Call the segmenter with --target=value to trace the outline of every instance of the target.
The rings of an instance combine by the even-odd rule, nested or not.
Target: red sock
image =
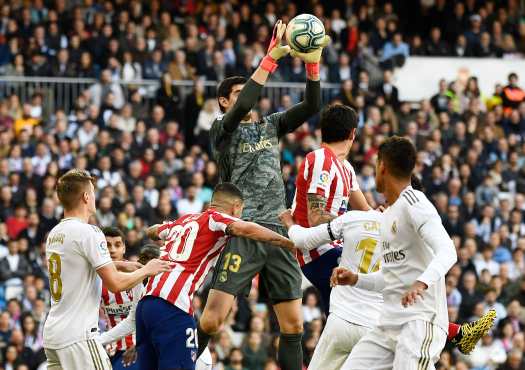
[[[448,334],[447,339],[450,340],[451,340],[458,334],[461,327],[460,325],[453,323],[449,323],[448,330]]]

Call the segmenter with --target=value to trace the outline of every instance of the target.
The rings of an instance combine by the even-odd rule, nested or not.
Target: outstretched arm
[[[305,63],[307,78],[305,96],[304,100],[287,110],[282,116],[279,130],[281,135],[294,131],[308,119],[315,114],[321,109],[320,78],[320,61],[323,48],[330,43],[330,38],[326,36],[321,48],[309,53],[300,53],[292,50],[290,54],[294,57],[300,57]]]
[[[331,242],[336,238],[334,231],[329,223],[324,223],[314,227],[308,228],[295,224],[290,210],[286,210],[279,215],[279,219],[288,230],[289,237],[297,247],[303,250],[310,250]]]
[[[286,249],[294,250],[294,245],[292,241],[285,237],[269,229],[252,222],[238,220],[228,225],[226,229],[226,234],[234,236],[239,236],[259,241],[267,242]]]
[[[231,133],[238,127],[241,121],[250,111],[257,101],[263,86],[269,78],[270,74],[276,70],[277,66],[277,60],[287,55],[290,51],[290,47],[281,45],[282,38],[286,29],[286,25],[280,19],[274,27],[272,38],[268,50],[267,55],[262,59],[261,63],[240,92],[236,102],[232,108],[223,117],[223,124],[226,131]]]

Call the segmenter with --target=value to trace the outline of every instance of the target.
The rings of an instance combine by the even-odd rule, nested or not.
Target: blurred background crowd
[[[217,180],[217,167],[210,156],[208,130],[219,111],[209,82],[237,74],[249,76],[264,55],[273,24],[278,18],[286,22],[299,13],[310,12],[322,19],[333,41],[323,54],[322,81],[339,84],[324,95],[323,104],[338,102],[355,107],[359,116],[359,133],[349,158],[359,176],[360,186],[374,208],[383,201],[375,189],[373,164],[379,143],[393,133],[409,137],[418,148],[417,173],[442,216],[444,225],[456,243],[459,259],[446,278],[450,321],[472,321],[492,307],[498,312],[497,325],[467,358],[447,346],[437,369],[524,370],[525,338],[525,95],[518,76],[511,74],[488,94],[480,92],[476,76],[461,75],[455,80],[441,80],[433,96],[421,96],[419,101],[401,102],[393,73],[410,55],[520,58],[525,51],[525,21],[522,1],[465,0],[377,1],[226,1],[166,0],[0,1],[0,75],[15,76],[86,78],[96,79],[75,98],[72,109],[49,109],[47,89],[34,89],[24,98],[11,92],[0,96],[0,368],[7,370],[45,369],[41,330],[49,301],[44,245],[46,234],[59,220],[62,212],[53,189],[59,176],[72,167],[87,169],[97,176],[98,210],[93,222],[101,226],[118,226],[125,232],[128,258],[133,259],[145,241],[144,226],[205,209]],[[248,298],[240,297],[227,323],[211,345],[216,370],[276,370],[277,323],[256,280]],[[282,140],[282,167],[289,205],[293,197],[297,170],[306,153],[319,147],[320,137],[316,117]],[[314,288],[306,288],[303,309],[305,324],[304,350],[306,367],[325,323]],[[300,92],[290,90],[272,98],[262,97],[253,111],[256,116],[286,109],[300,99]],[[305,82],[305,69],[298,59],[286,58],[271,81]],[[143,79],[159,80],[160,89],[149,95],[132,83]],[[191,91],[180,90],[174,82],[181,80],[195,81]],[[197,317],[204,303],[204,293],[194,301]]]

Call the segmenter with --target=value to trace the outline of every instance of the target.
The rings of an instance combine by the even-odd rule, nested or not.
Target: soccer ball
[[[319,48],[325,36],[325,29],[323,23],[316,16],[309,14],[302,14],[293,18],[288,24],[286,30],[286,39],[289,46],[296,51],[303,53],[307,53],[315,50]]]

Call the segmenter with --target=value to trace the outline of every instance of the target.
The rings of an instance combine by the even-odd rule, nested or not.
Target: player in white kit
[[[416,151],[408,139],[394,136],[380,144],[376,166],[376,182],[378,191],[383,193],[389,206],[382,215],[380,234],[382,252],[381,271],[369,274],[356,274],[343,267],[335,268],[331,282],[336,285],[346,284],[383,293],[384,301],[377,327],[364,336],[354,348],[342,368],[350,370],[414,370],[433,369],[447,338],[448,317],[444,276],[457,260],[454,244],[443,227],[440,217],[435,208],[422,192],[413,189],[410,185],[410,178],[415,165]]]
[[[102,282],[113,292],[130,289],[145,278],[171,269],[168,263],[155,259],[142,268],[130,273],[119,272],[111,260],[103,234],[98,227],[88,224],[88,219],[96,212],[93,179],[87,172],[75,169],[69,171],[57,181],[57,195],[64,209],[64,217],[59,224],[52,229],[46,241],[46,257],[48,264],[51,298],[51,306],[49,314],[44,325],[44,345],[49,370],[88,370],[92,369],[99,370],[111,369],[109,358],[100,343],[95,339],[98,335],[98,322]]]
[[[332,289],[330,299],[330,313],[325,327],[317,345],[309,365],[309,370],[339,370],[358,341],[368,332],[377,325],[381,308],[383,303],[383,295],[379,292],[374,292],[354,287],[341,285]],[[379,270],[381,261],[381,247],[379,243],[379,236],[380,224],[382,215],[379,211],[349,211],[329,222],[311,228],[307,228],[294,224],[290,211],[281,214],[280,219],[288,228],[289,237],[297,247],[304,251],[308,251],[336,240],[342,240],[344,244],[341,255],[340,266],[365,274],[374,272]]]

